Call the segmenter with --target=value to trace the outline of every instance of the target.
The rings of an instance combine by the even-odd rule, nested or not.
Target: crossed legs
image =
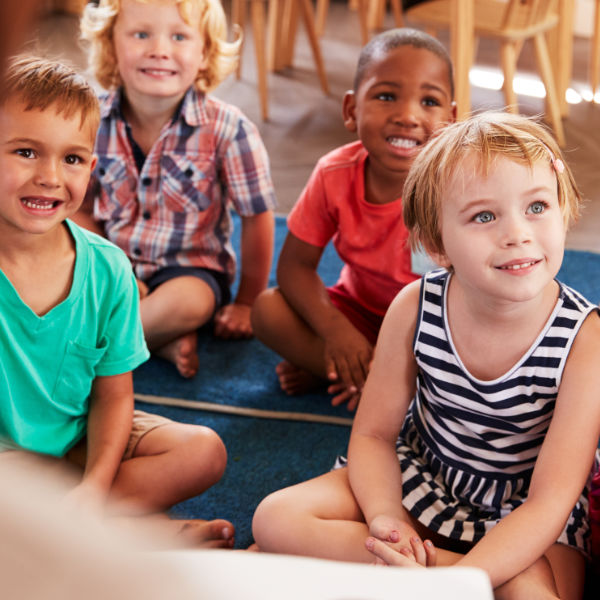
[[[253,521],[253,534],[260,551],[310,556],[338,560],[373,563],[375,558],[364,546],[369,533],[361,512],[351,491],[346,468],[329,472],[319,477],[273,493],[263,500],[256,510]],[[583,593],[585,565],[583,556],[576,549],[555,543],[545,555],[517,576],[494,591],[497,600],[528,600],[556,598],[571,600],[580,600]],[[407,519],[423,539],[431,539],[437,547],[437,566],[452,566],[463,554],[443,548],[443,539],[429,531],[405,512]]]

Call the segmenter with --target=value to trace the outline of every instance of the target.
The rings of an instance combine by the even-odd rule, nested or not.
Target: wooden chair
[[[589,80],[592,91],[592,95],[595,96],[599,84],[600,74],[600,0],[595,0],[595,7],[593,31],[590,54],[589,76]]]
[[[257,65],[258,82],[262,119],[268,121],[268,103],[267,70],[276,70],[291,63],[297,16],[299,11],[304,23],[322,89],[328,95],[329,87],[315,27],[314,11],[310,0],[232,0],[232,23],[244,28],[246,17],[246,2],[250,3],[251,23],[254,41]],[[265,2],[268,2],[268,28],[265,16]],[[241,70],[241,59],[236,73],[239,80]],[[281,24],[285,18],[288,23],[282,32]]]
[[[474,0],[475,15],[474,20],[475,35],[496,38],[500,43],[501,62],[504,75],[504,84],[503,89],[508,110],[517,112],[517,99],[513,87],[517,61],[524,42],[529,39],[533,40],[539,72],[546,90],[546,104],[549,120],[560,145],[564,145],[565,141],[561,115],[561,104],[559,100],[545,34],[558,25],[558,14],[555,0]],[[451,27],[451,0],[432,0],[414,6],[404,12],[405,19],[410,24],[430,31]]]
[[[368,42],[370,31],[382,28],[386,7],[387,0],[349,0],[349,8],[358,12],[359,23],[362,46]],[[316,31],[319,36],[323,34],[326,19],[329,8],[329,0],[316,0]],[[402,7],[401,0],[390,0],[391,5],[395,21],[396,27],[403,27]]]

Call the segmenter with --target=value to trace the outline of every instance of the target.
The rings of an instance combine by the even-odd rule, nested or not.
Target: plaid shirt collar
[[[178,112],[173,118],[173,122],[183,119],[188,126],[197,127],[208,123],[209,119],[205,104],[205,95],[196,91],[194,87],[190,87],[186,93],[179,107]],[[109,92],[101,106],[101,119],[111,116],[120,120],[124,120],[122,112],[122,88]]]

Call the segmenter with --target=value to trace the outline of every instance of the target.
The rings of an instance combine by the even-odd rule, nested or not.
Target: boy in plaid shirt
[[[101,120],[95,150],[98,156],[86,210],[79,215],[79,223],[102,233],[124,250],[132,262],[140,291],[142,321],[148,348],[174,363],[183,377],[191,377],[197,372],[196,329],[214,317],[216,335],[225,338],[251,337],[250,310],[256,296],[266,287],[272,258],[274,193],[265,149],[255,126],[237,109],[205,94],[235,68],[240,42],[226,43],[226,20],[219,0],[175,0],[168,2],[125,0],[101,0],[99,5],[88,4],[82,22],[83,37],[91,43],[90,61],[99,83],[111,92],[102,98]],[[230,241],[232,226],[229,210],[231,203],[242,220],[241,278],[237,296],[231,303],[230,288],[237,265]]]

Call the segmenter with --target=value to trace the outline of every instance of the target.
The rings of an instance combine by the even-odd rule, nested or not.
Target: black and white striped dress
[[[446,299],[450,274],[443,269],[427,274],[422,283],[419,315],[414,341],[414,352],[419,369],[416,398],[411,406],[396,446],[403,476],[403,504],[408,511],[427,527],[451,539],[476,542],[501,519],[522,503],[526,497],[536,458],[550,422],[565,363],[575,336],[586,317],[596,307],[567,286],[561,284],[558,301],[543,330],[527,352],[507,373],[492,381],[481,381],[470,375],[455,351],[447,320]],[[587,553],[587,488],[574,508],[558,541]]]

